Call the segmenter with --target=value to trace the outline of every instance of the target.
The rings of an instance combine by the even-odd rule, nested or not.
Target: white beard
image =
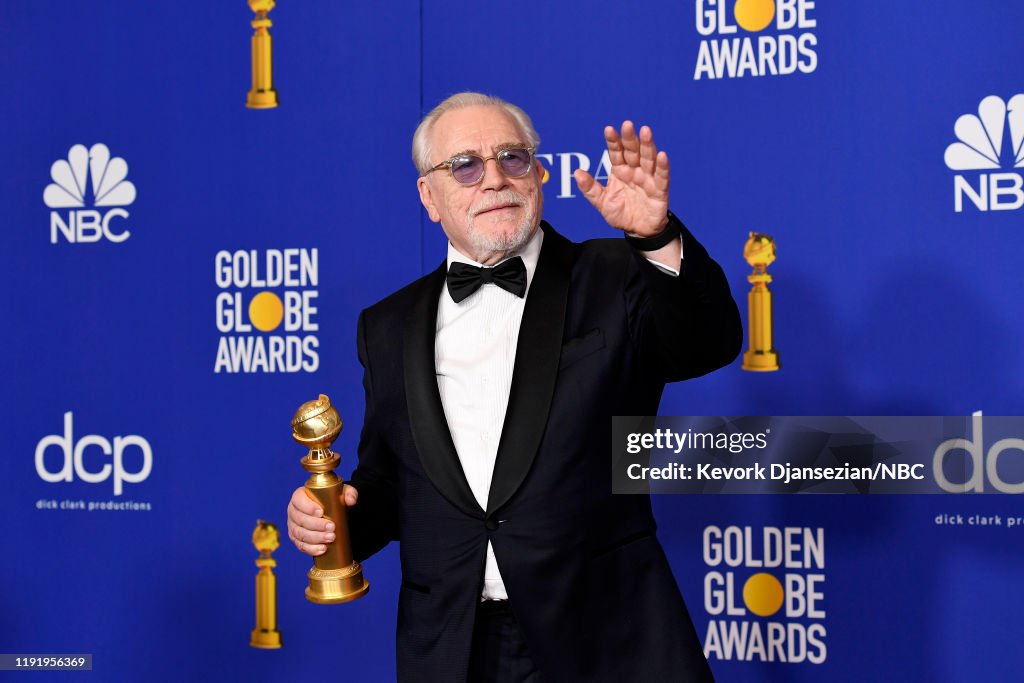
[[[528,203],[524,197],[511,190],[506,190],[492,197],[487,205],[480,207],[474,207],[474,215],[470,218],[468,228],[468,238],[474,250],[478,253],[491,252],[514,252],[522,248],[532,237],[537,223],[535,211],[526,211]],[[477,225],[477,219],[484,223],[489,219],[486,215],[481,217],[479,213],[491,207],[507,203],[517,203],[525,212],[519,224],[510,232],[497,233],[489,231]]]

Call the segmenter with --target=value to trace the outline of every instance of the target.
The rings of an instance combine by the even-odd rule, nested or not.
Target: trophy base
[[[279,631],[269,631],[258,629],[252,629],[251,635],[250,646],[263,649],[278,649],[282,647],[281,635]]]
[[[321,569],[314,567],[309,570],[308,575],[309,585],[306,589],[305,593],[307,600],[319,604],[338,604],[355,600],[366,594],[369,589],[369,583],[363,578],[361,566],[357,561],[347,567],[339,569]]]
[[[279,103],[276,89],[268,90],[249,90],[246,105],[249,108],[260,109],[277,107]]]
[[[770,351],[748,351],[744,353],[742,369],[749,371],[762,372],[777,371],[781,367],[778,354],[775,350]]]

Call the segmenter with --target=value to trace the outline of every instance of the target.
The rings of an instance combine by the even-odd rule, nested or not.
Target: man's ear
[[[539,159],[535,157],[534,161],[538,178],[541,184],[544,184],[550,178],[549,173],[546,168],[543,164]]]
[[[420,199],[430,218],[435,223],[440,221],[440,215],[433,198],[431,189],[425,176],[417,179],[417,188],[419,192]]]

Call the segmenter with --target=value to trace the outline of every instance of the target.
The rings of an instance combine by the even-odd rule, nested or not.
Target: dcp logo
[[[46,436],[39,441],[35,450],[35,464],[38,475],[46,482],[72,482],[75,476],[88,483],[101,483],[113,477],[113,489],[115,497],[123,494],[123,483],[139,483],[147,479],[152,469],[152,448],[146,439],[137,435],[117,436],[111,441],[99,435],[85,435],[75,441],[73,437],[73,413],[69,411],[64,414],[64,433]],[[47,450],[57,446],[61,452],[60,467],[55,472],[47,468]],[[133,472],[125,467],[125,453],[135,449],[141,457],[141,466]],[[90,465],[86,461],[86,450],[91,447],[89,457]],[[112,462],[105,462],[109,456]],[[104,463],[97,468],[99,462]]]
[[[72,209],[64,213],[56,210],[51,211],[50,242],[56,244],[60,235],[69,243],[91,243],[104,239],[116,243],[125,241],[131,235],[122,222],[130,215],[122,208],[111,208],[103,212],[84,208],[88,204],[98,207],[123,207],[132,204],[137,196],[134,184],[127,180],[128,165],[120,156],[112,158],[106,145],[98,142],[89,149],[79,143],[70,148],[67,159],[58,159],[51,167],[52,182],[44,189],[43,202],[52,209]]]
[[[994,95],[986,97],[979,103],[978,114],[966,114],[959,117],[953,127],[958,140],[947,147],[944,158],[947,167],[956,171],[996,171],[1003,169],[1024,167],[1024,94],[1016,94],[1006,102]],[[1024,179],[1019,172],[984,172],[968,177],[958,173],[954,178],[954,209],[962,213],[965,195],[979,211],[1020,209],[1024,204]]]
[[[1008,451],[1012,452],[1016,451],[1018,455],[1016,473],[1020,471],[1019,456],[1024,453],[1024,438],[1005,438],[997,441],[985,452],[983,438],[983,414],[979,411],[972,415],[972,428],[973,434],[970,438],[952,439],[943,442],[936,450],[933,457],[933,470],[936,481],[943,490],[952,493],[984,492],[986,479],[994,489],[1002,493],[1013,494],[1024,494],[1024,481],[1006,481],[1000,473],[1000,458]],[[963,482],[952,482],[947,476],[946,460],[951,452],[963,451],[966,455],[966,460],[962,460]],[[1009,466],[1003,465],[1012,479],[1012,470],[1013,461],[1008,458]],[[957,462],[952,469],[961,470]],[[970,463],[970,469],[966,463],[968,459]]]

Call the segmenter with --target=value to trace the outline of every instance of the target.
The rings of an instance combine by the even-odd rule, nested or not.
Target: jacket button
[[[499,523],[496,519],[492,518],[488,518],[485,522],[485,526],[487,530],[492,531],[496,531],[499,527]]]

